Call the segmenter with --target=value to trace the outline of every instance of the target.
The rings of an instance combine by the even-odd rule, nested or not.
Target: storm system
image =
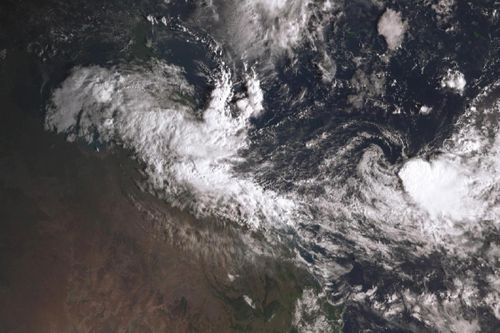
[[[0,144],[0,261],[3,267],[0,276],[0,332],[494,332],[500,328],[500,3],[487,0],[390,0],[236,0],[6,1],[0,4],[0,73],[2,109]]]

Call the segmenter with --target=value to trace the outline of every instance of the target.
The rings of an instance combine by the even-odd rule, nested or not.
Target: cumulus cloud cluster
[[[452,90],[459,94],[463,94],[464,90],[466,86],[466,82],[464,74],[457,70],[448,70],[441,80],[441,85],[443,88],[447,88]]]
[[[378,33],[384,37],[388,46],[389,50],[395,50],[400,47],[403,42],[405,33],[407,29],[407,24],[404,22],[400,13],[388,8],[379,19],[377,27],[378,27]]]
[[[157,61],[151,69],[137,68],[122,68],[108,69],[96,66],[76,69],[53,94],[52,104],[47,113],[46,128],[68,134],[68,139],[82,138],[89,142],[114,143],[132,150],[144,164],[150,188],[176,206],[188,208],[197,215],[213,215],[241,222],[255,227],[264,221],[279,224],[293,207],[292,203],[273,192],[265,190],[250,179],[233,176],[232,169],[239,158],[236,152],[246,145],[246,135],[250,117],[258,115],[263,109],[263,98],[258,79],[249,74],[247,85],[247,96],[236,101],[238,116],[233,117],[229,104],[233,95],[230,73],[223,70],[200,120],[190,100],[194,88],[187,83],[180,68]]]

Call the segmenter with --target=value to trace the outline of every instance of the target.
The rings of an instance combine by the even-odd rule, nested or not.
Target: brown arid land
[[[140,166],[126,152],[113,149],[96,150],[83,144],[66,142],[63,136],[43,130],[43,105],[40,90],[42,79],[35,61],[22,51],[10,50],[0,67],[0,332],[285,332],[291,329],[295,300],[300,296],[304,275],[291,264],[270,258],[252,258],[238,237],[246,232],[217,221],[199,221],[139,188],[141,181]],[[245,302],[244,295],[249,295],[255,303],[254,308]]]

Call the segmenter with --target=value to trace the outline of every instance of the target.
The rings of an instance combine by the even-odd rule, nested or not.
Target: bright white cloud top
[[[405,33],[407,28],[406,22],[404,22],[400,13],[388,8],[380,18],[377,25],[378,29],[378,33],[384,37],[388,46],[389,50],[395,50],[400,47],[403,42]]]
[[[117,68],[112,70],[99,67],[77,68],[53,95],[52,106],[47,112],[46,128],[69,134],[67,139],[84,138],[87,142],[116,143],[134,151],[145,166],[150,188],[179,208],[187,207],[197,215],[213,215],[238,221],[257,227],[263,221],[275,222],[283,221],[294,204],[271,191],[267,191],[251,180],[233,175],[232,168],[238,160],[237,151],[246,145],[246,136],[249,118],[258,114],[263,110],[263,99],[259,81],[253,76],[247,76],[247,97],[236,101],[238,117],[232,117],[229,101],[233,97],[230,73],[223,70],[206,108],[201,112],[195,109],[189,99],[194,89],[184,80],[182,69],[156,61],[151,69],[135,68]]]
[[[473,185],[473,181],[467,173],[467,170],[462,170],[454,163],[443,158],[430,161],[426,161],[420,158],[409,161],[405,164],[399,173],[405,189],[416,203],[428,212],[432,218],[436,220],[449,218],[455,220],[461,220],[474,218],[482,211],[480,203],[470,196],[471,188]]]
[[[448,88],[456,92],[456,93],[463,94],[464,90],[466,86],[466,82],[464,74],[459,71],[453,70],[448,70],[445,76],[442,78],[441,85],[444,88]]]

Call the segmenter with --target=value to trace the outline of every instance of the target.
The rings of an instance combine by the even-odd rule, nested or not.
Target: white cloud
[[[228,104],[232,96],[232,86],[229,73],[223,72],[211,94],[210,100],[201,120],[195,116],[196,111],[188,100],[194,89],[185,80],[180,68],[156,62],[151,71],[139,68],[110,70],[99,67],[79,68],[53,93],[52,106],[47,112],[46,128],[69,134],[67,138],[80,137],[89,142],[96,140],[105,143],[117,143],[134,151],[145,166],[151,188],[176,206],[189,208],[197,215],[213,215],[243,222],[256,227],[262,222],[280,224],[293,209],[294,203],[270,191],[266,191],[251,179],[235,176],[232,172],[233,166],[239,159],[237,151],[246,146],[246,136],[249,118],[263,111],[263,96],[258,79],[254,76],[248,76],[247,97],[235,103],[240,107],[237,118],[232,116]]]
[[[466,85],[466,81],[464,75],[460,71],[448,70],[445,76],[442,78],[441,85],[444,89],[446,87],[460,94],[462,94],[464,91]]]
[[[204,21],[208,24],[216,26],[215,32],[223,40],[245,61],[257,61],[262,64],[284,54],[293,54],[293,50],[307,37],[314,38],[318,44],[323,37],[322,28],[324,23],[332,14],[332,8],[336,5],[329,0],[213,0],[206,6],[200,6],[195,17],[197,23]],[[317,22],[318,17],[322,17],[322,22]]]
[[[407,28],[407,24],[402,19],[401,13],[395,11],[389,8],[388,8],[381,17],[378,22],[378,33],[384,37],[390,50],[395,50],[400,47],[404,39],[404,35]]]
[[[419,112],[423,115],[427,115],[431,113],[432,111],[432,107],[431,107],[424,105],[422,107],[421,105]]]
[[[441,157],[428,161],[418,158],[410,160],[403,166],[399,173],[405,189],[415,202],[429,213],[431,217],[435,219],[444,218],[450,218],[456,220],[472,219],[479,216],[484,208],[481,203],[471,196],[471,187],[475,185],[467,169],[463,168],[445,157]]]

